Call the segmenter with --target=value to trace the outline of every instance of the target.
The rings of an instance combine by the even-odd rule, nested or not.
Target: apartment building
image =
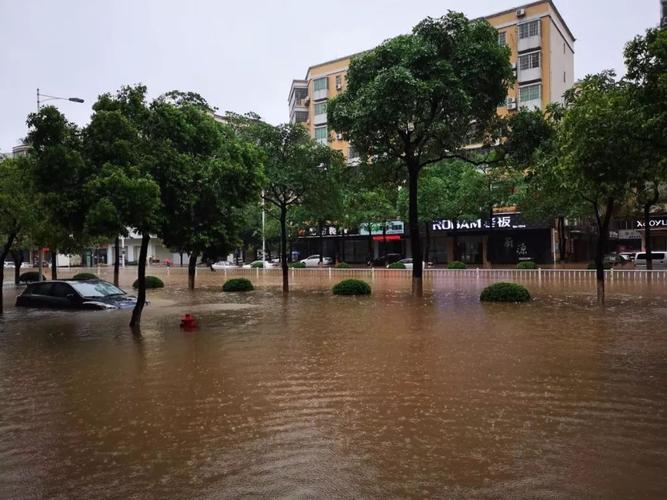
[[[513,112],[522,107],[546,107],[549,103],[561,101],[564,92],[574,84],[574,37],[552,1],[544,0],[523,5],[483,17],[498,30],[498,42],[511,48],[511,61],[516,73],[516,83],[509,89],[506,101],[497,111],[502,115]],[[314,139],[342,152],[348,158],[354,158],[357,154],[343,138],[327,125],[327,100],[345,90],[347,69],[354,54],[311,66],[302,80],[293,80],[288,99],[291,123],[304,123]]]

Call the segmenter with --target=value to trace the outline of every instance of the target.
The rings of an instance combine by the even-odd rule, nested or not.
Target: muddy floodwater
[[[278,273],[249,273],[257,288],[249,294],[222,294],[223,273],[199,270],[197,291],[188,292],[183,269],[148,271],[166,278],[167,288],[150,293],[139,339],[127,329],[130,312],[58,312],[14,309],[14,286],[5,286],[6,315],[0,321],[0,498],[666,498],[667,493],[667,282],[618,281],[608,284],[609,303],[603,312],[595,306],[593,282],[526,280],[535,301],[522,305],[480,304],[477,297],[488,280],[472,277],[427,279],[425,299],[410,298],[410,280],[398,276],[374,277],[371,298],[332,297],[328,272],[296,274],[290,298],[282,298]],[[188,312],[196,317],[200,327],[190,334],[179,329],[179,317]],[[130,268],[121,279],[127,290],[133,278]]]

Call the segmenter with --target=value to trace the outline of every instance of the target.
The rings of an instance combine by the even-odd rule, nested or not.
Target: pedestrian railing
[[[479,268],[457,269],[432,269],[428,268],[423,270],[423,276],[425,280],[452,279],[466,279],[477,278],[487,280],[517,280],[580,281],[596,280],[596,270],[580,269],[487,269]],[[412,271],[408,269],[362,268],[342,268],[326,267],[322,268],[289,268],[290,276],[324,276],[330,278],[362,277],[367,278],[411,278]],[[636,270],[610,269],[605,271],[605,280],[642,281],[667,281],[667,270]],[[223,273],[253,275],[278,275],[282,272],[280,268],[231,268]]]

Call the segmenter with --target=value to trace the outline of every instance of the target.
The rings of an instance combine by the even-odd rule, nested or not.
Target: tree
[[[189,253],[188,286],[193,290],[195,285],[195,267],[200,254],[212,258],[229,253],[236,245],[240,228],[240,222],[237,211],[246,204],[258,198],[261,179],[261,162],[259,150],[252,144],[239,140],[231,127],[216,122],[205,105],[203,98],[191,93],[184,96],[180,93],[172,92],[165,98],[161,98],[152,105],[151,139],[160,146],[155,149],[154,177],[160,186],[161,197],[165,213],[159,235],[167,245],[179,248]]]
[[[508,85],[513,79],[508,48],[497,43],[497,31],[484,20],[469,21],[461,14],[451,13],[439,19],[427,18],[416,26],[410,34],[394,38],[352,60],[348,73],[347,90],[328,104],[329,123],[348,140],[352,141],[363,156],[382,162],[399,162],[404,165],[407,176],[411,246],[414,262],[412,278],[413,295],[423,295],[418,203],[418,179],[423,168],[447,158],[456,157],[459,149],[465,143],[473,124],[482,131],[494,119],[498,105],[505,99]]]
[[[38,214],[34,201],[34,195],[30,181],[30,176],[26,174],[32,169],[31,158],[11,158],[0,161],[0,314],[3,314],[3,298],[1,288],[4,281],[4,264],[7,256],[18,239],[29,232],[35,221]],[[20,269],[21,262],[14,261],[16,268]]]
[[[299,124],[287,124],[275,126],[264,123],[255,115],[238,116],[233,114],[228,120],[243,138],[256,145],[262,150],[266,178],[261,195],[266,203],[274,206],[278,213],[281,231],[281,259],[283,294],[289,294],[289,277],[287,261],[287,248],[288,230],[287,226],[288,214],[293,208],[303,205],[308,193],[316,188],[321,173],[326,169],[334,168],[334,164],[343,162],[341,154],[326,146],[318,144],[310,137],[307,130]]]
[[[91,172],[81,153],[81,140],[79,128],[68,120],[53,106],[45,106],[35,113],[29,115],[27,123],[30,128],[27,141],[32,147],[32,154],[35,159],[31,175],[43,220],[41,227],[34,230],[33,236],[40,248],[47,244],[51,250],[52,260],[52,278],[57,279],[56,257],[58,250],[71,253],[85,242],[84,225],[87,211],[86,198],[81,196],[81,192],[88,179]],[[42,256],[40,249],[40,277],[41,275]]]
[[[624,53],[627,70],[626,79],[631,83],[630,90],[633,96],[633,111],[642,116],[641,129],[635,130],[635,136],[642,144],[642,156],[633,168],[635,173],[634,186],[635,199],[644,217],[644,234],[647,269],[652,269],[652,244],[650,220],[651,209],[661,198],[661,186],[667,179],[667,29],[649,29],[644,36],[638,36],[626,45]]]
[[[595,75],[588,76],[566,94],[566,108],[558,127],[557,138],[559,153],[558,163],[554,166],[561,189],[577,193],[591,208],[597,225],[598,233],[595,258],[598,302],[604,304],[604,276],[603,259],[608,243],[610,222],[616,208],[627,198],[634,175],[632,167],[634,160],[641,157],[642,142],[637,140],[636,131],[641,129],[641,116],[635,112],[631,93],[625,83],[616,81],[614,72],[608,71]]]

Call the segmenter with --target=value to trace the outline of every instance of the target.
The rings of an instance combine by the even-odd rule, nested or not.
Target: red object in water
[[[195,318],[190,314],[186,314],[181,318],[180,327],[187,330],[197,329],[197,322]]]

